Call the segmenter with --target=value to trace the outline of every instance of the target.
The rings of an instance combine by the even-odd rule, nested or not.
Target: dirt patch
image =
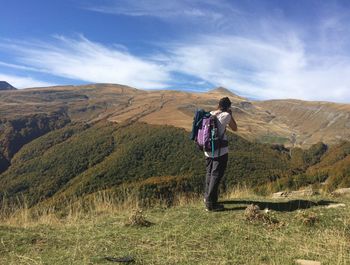
[[[146,218],[141,209],[137,209],[135,210],[134,210],[128,220],[125,224],[126,226],[143,227],[148,227],[152,225],[152,224],[150,221],[146,220]]]
[[[245,219],[249,222],[260,222],[264,224],[264,225],[275,226],[279,226],[284,224],[281,222],[274,216],[270,213],[272,212],[267,209],[263,211],[261,211],[258,205],[250,204],[246,209],[244,213]]]

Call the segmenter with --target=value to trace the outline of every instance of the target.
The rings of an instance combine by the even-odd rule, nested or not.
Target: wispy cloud
[[[98,43],[93,42],[82,36],[75,39],[68,38],[61,36],[55,36],[55,46],[51,43],[35,42],[28,43],[22,42],[1,43],[1,47],[11,50],[15,55],[18,64],[8,64],[10,67],[27,68],[51,74],[57,76],[78,80],[92,82],[102,82],[126,84],[137,87],[146,88],[161,88],[166,87],[166,82],[170,77],[162,64],[134,56],[119,46],[114,46],[108,47]]]
[[[72,39],[61,36],[57,37],[55,44],[37,42],[17,44],[6,47],[15,51],[18,64],[0,63],[11,67],[49,73],[56,76],[91,82],[121,83],[141,88],[164,88],[176,86],[177,81],[181,83],[191,83],[191,79],[201,83],[227,87],[244,96],[264,99],[283,98],[296,98],[310,100],[323,100],[343,102],[350,102],[349,90],[350,82],[350,58],[307,52],[303,41],[296,34],[290,33],[281,38],[259,39],[226,35],[199,36],[185,42],[172,42],[163,47],[160,53],[141,58],[131,54],[123,47],[116,45],[109,47],[91,41],[82,36],[76,39]],[[27,78],[23,79],[7,78],[19,84],[18,87],[29,86],[40,86],[40,81]],[[190,77],[189,80],[177,80],[178,74]]]
[[[192,19],[200,19],[212,21],[223,18],[223,10],[238,12],[232,6],[226,3],[226,1],[192,0],[165,1],[149,0],[113,0],[111,1],[100,1],[99,4],[86,4],[83,8],[93,11],[111,14],[131,16],[143,16],[154,17],[168,21],[176,19],[176,23],[181,22],[181,18]]]
[[[350,65],[349,51],[350,41],[350,30],[346,26],[350,20],[349,12],[344,12],[342,6],[335,2],[320,3],[310,1],[307,5],[310,10],[309,14],[301,14],[297,12],[297,6],[286,4],[273,4],[263,1],[235,2],[222,0],[214,1],[196,1],[182,0],[178,1],[134,0],[107,0],[98,5],[90,6],[90,10],[118,15],[155,17],[170,22],[181,24],[195,21],[187,32],[187,36],[181,36],[177,39],[169,42],[158,44],[161,52],[152,58],[161,62],[166,68],[169,73],[178,73],[194,77],[206,82],[231,88],[242,95],[261,98],[295,98],[311,100],[317,100],[350,101],[350,77],[349,73]]]
[[[2,74],[0,72],[0,80],[4,80],[6,81],[15,87],[20,89],[24,88],[39,87],[46,87],[53,86],[56,84],[52,83],[46,82],[32,78],[33,77],[23,76],[12,75]]]
[[[18,69],[18,70],[33,71],[38,72],[42,70],[40,69],[39,69],[27,66],[17,64],[2,62],[4,61],[0,61],[0,66],[5,66],[3,67]]]
[[[317,7],[323,12],[315,14],[316,8],[311,10],[313,16],[293,17],[299,16],[298,9],[290,10],[290,4],[276,6],[268,1],[240,1],[242,2],[198,0],[160,1],[152,0],[104,0],[84,8],[98,12],[137,17],[139,22],[150,17],[177,24],[184,29],[176,38],[172,35],[154,40],[143,35],[142,41],[148,43],[142,56],[133,54],[124,46],[114,43],[110,45],[94,42],[82,36],[75,38],[56,36],[55,41],[43,42],[20,42],[12,40],[0,43],[0,48],[11,50],[14,60],[10,62],[0,62],[0,66],[35,72],[43,72],[60,77],[89,82],[105,82],[126,84],[140,88],[179,88],[188,87],[196,89],[204,84],[205,89],[212,84],[218,86],[224,86],[244,96],[263,99],[282,98],[296,98],[310,100],[324,100],[350,102],[350,59],[349,55],[350,39],[350,29],[344,26],[350,22],[350,15],[336,5],[323,7],[317,1]],[[168,29],[163,22],[160,31]],[[314,7],[316,2],[311,2],[310,6]],[[151,45],[152,52],[146,52]]]
[[[195,41],[184,44],[174,45],[169,51],[169,69],[195,76],[212,83],[230,88],[242,95],[264,99],[279,98],[296,98],[310,100],[325,100],[349,102],[350,98],[350,58],[343,58],[328,56],[306,52],[303,42],[296,36],[292,34],[280,41],[272,40],[264,40],[231,36],[205,36]]]

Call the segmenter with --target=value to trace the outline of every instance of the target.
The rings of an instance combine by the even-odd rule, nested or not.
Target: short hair
[[[219,103],[218,108],[222,111],[227,111],[231,106],[231,102],[229,98],[227,97],[223,97],[225,98],[221,98],[219,101]]]

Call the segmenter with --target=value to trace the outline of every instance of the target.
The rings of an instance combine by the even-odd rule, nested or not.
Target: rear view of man
[[[225,98],[220,99],[217,110],[209,112],[216,116],[218,120],[218,132],[219,136],[223,143],[219,149],[215,150],[215,153],[209,152],[204,152],[206,159],[206,168],[205,191],[205,206],[208,211],[219,211],[224,209],[223,205],[218,204],[218,190],[220,182],[223,177],[227,165],[228,157],[227,135],[225,134],[227,125],[234,131],[237,131],[237,125],[232,115],[231,106],[231,100],[227,97],[223,97]]]

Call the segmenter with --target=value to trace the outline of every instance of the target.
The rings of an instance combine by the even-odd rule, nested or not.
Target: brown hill
[[[350,130],[349,119],[349,111],[350,105],[320,102],[311,102],[290,100],[254,102],[238,96],[224,88],[217,88],[205,93],[192,93],[180,91],[160,90],[146,91],[120,85],[108,84],[93,84],[81,86],[63,86],[43,88],[38,89],[34,88],[0,94],[0,111],[2,118],[12,119],[26,114],[51,113],[57,111],[66,112],[72,121],[79,121],[92,122],[104,119],[119,123],[141,121],[152,124],[166,124],[191,130],[193,115],[196,108],[203,108],[207,110],[215,109],[220,98],[228,95],[233,103],[233,113],[239,126],[238,134],[246,138],[265,142],[289,144],[289,140],[292,134],[296,134],[297,142],[306,147],[321,140],[327,143],[333,143],[341,139],[349,139]]]
[[[296,132],[296,143],[302,146],[308,146],[319,141],[332,144],[338,142],[342,139],[349,140],[350,138],[350,105],[326,102],[312,102],[297,100],[268,100],[270,101],[255,102],[255,104],[270,111],[272,115],[276,116],[275,121],[279,123],[287,124],[291,131]]]

